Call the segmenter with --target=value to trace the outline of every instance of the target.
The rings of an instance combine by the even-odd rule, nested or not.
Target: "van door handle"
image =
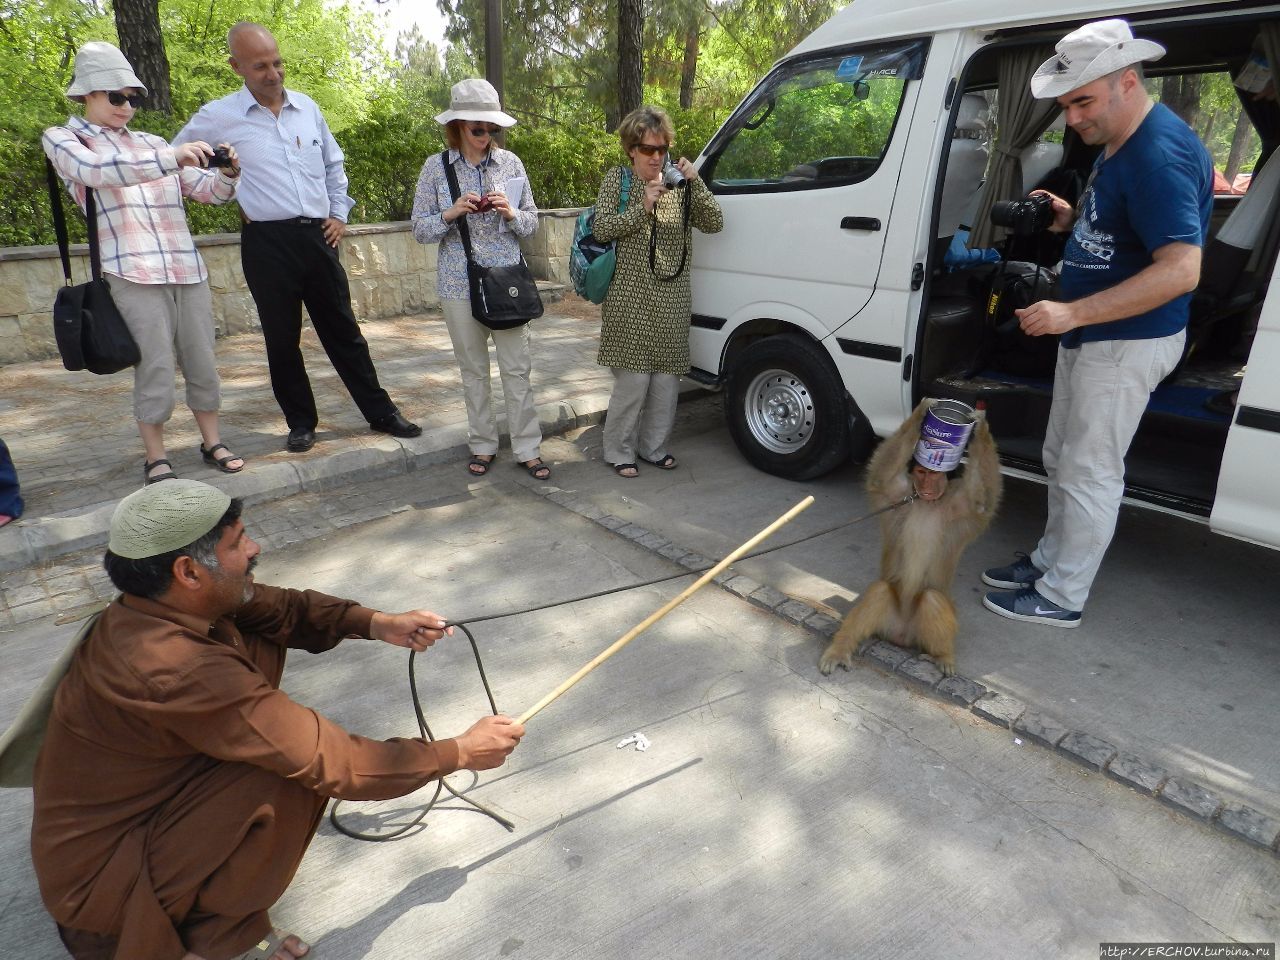
[[[840,225],[840,229],[855,230],[878,231],[881,229],[881,222],[878,218],[870,217],[861,217],[847,216],[841,219]]]

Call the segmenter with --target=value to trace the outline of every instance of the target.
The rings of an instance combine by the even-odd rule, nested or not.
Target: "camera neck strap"
[[[687,180],[681,192],[683,196],[683,205],[681,229],[682,247],[679,264],[673,273],[667,276],[663,276],[658,273],[656,262],[658,220],[657,213],[657,203],[655,202],[649,240],[649,263],[651,271],[655,278],[661,281],[670,281],[676,279],[683,271],[687,260],[689,249],[689,228],[691,209],[691,196],[692,189]]]

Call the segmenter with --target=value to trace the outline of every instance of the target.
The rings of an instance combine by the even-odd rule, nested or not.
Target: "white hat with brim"
[[[73,99],[80,99],[95,91],[116,91],[128,88],[137,88],[145,97],[149,92],[136,75],[132,67],[119,49],[108,43],[95,41],[82,44],[75,57],[73,78],[66,92],[66,96]]]
[[[1055,45],[1056,53],[1039,67],[1031,79],[1030,84],[1033,96],[1039,99],[1055,99],[1110,74],[1139,62],[1157,60],[1167,52],[1164,47],[1152,41],[1134,38],[1127,22],[1121,19],[1110,19],[1087,24],[1069,34]]]
[[[517,120],[501,110],[501,106],[496,89],[488,81],[481,79],[467,79],[453,85],[451,89],[451,100],[449,109],[436,116],[434,120],[443,125],[455,120],[486,122],[505,128],[515,125]]]

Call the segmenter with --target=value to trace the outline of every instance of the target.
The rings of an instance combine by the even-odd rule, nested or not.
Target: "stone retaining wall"
[[[439,306],[435,291],[437,248],[415,242],[408,222],[355,225],[350,227],[342,243],[342,256],[350,281],[354,313],[359,321],[421,313]],[[51,321],[52,302],[63,281],[57,246],[0,248],[0,365],[57,357]],[[215,234],[195,238],[209,271],[215,327],[218,337],[260,329],[256,310],[242,275],[238,234]],[[534,277],[568,287],[568,254],[578,209],[541,210],[539,230],[521,244]],[[80,244],[71,247],[73,278],[79,283],[89,276],[87,246]]]

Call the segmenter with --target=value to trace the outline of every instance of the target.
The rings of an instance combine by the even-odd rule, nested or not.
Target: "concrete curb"
[[[866,646],[858,654],[876,667],[896,675],[997,726],[1123,784],[1213,828],[1273,854],[1280,854],[1280,822],[1246,805],[1234,803],[1185,775],[1171,776],[1169,772],[1088,733],[1068,729],[1053,718],[1012,697],[990,690],[981,683],[956,675],[946,676],[930,656],[912,652],[882,640]],[[709,569],[716,563],[695,551],[689,551],[636,524],[605,512],[552,484],[532,484],[529,488],[559,505],[695,573]],[[729,569],[713,578],[725,591],[803,627],[825,640],[830,640],[839,622],[807,604]]]
[[[334,449],[281,462],[255,463],[252,468],[236,475],[220,475],[209,482],[250,505],[373,479],[396,476],[468,456],[467,425],[463,422],[424,431],[420,437],[402,440],[383,435],[372,437],[360,436],[355,444],[339,442],[327,444]],[[111,500],[24,521],[13,526],[0,559],[0,574],[107,544],[110,518],[117,501]],[[603,422],[611,395],[600,392],[536,405],[544,438]],[[681,402],[704,394],[706,389],[693,381],[681,383]],[[508,443],[504,416],[499,416],[499,427]]]

